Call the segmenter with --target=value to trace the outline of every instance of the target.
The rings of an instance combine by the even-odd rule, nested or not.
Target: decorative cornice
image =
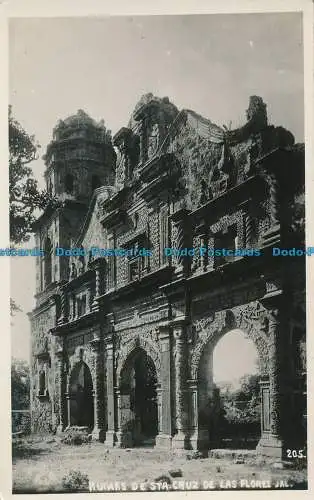
[[[132,130],[126,127],[122,127],[114,136],[113,139],[113,143],[116,147],[117,146],[122,142],[126,140],[126,141],[131,137],[133,133]]]
[[[99,316],[98,311],[92,311],[72,321],[69,321],[60,325],[58,325],[50,330],[51,335],[56,336],[63,336],[74,331],[76,331],[82,328],[96,324],[99,320]]]
[[[67,291],[75,289],[84,284],[88,284],[89,282],[93,277],[93,271],[92,269],[88,269],[82,274],[81,274],[65,283],[62,288],[62,290]],[[90,267],[90,264],[87,266]]]
[[[126,216],[126,210],[122,208],[116,208],[102,217],[100,221],[105,227],[109,228],[116,225],[125,220]]]
[[[110,290],[98,298],[99,301],[108,300],[114,301],[129,295],[134,295],[135,291],[137,294],[142,288],[143,290],[147,287],[151,287],[155,283],[159,284],[161,282],[170,280],[174,270],[174,268],[168,265],[164,265],[157,270],[146,274],[142,276],[139,280],[127,283],[117,288]]]
[[[200,207],[191,212],[191,217],[196,219],[203,218],[208,219],[208,214],[213,213],[213,218],[217,218],[217,210],[223,209],[225,213],[225,206],[231,206],[233,207],[238,206],[239,208],[243,207],[243,202],[247,202],[247,195],[248,191],[252,196],[252,190],[257,187],[259,182],[261,182],[261,178],[257,173],[248,178],[243,182],[233,187],[216,197],[210,200],[206,203]],[[242,198],[245,193],[245,199]],[[228,200],[228,203],[225,201]]]

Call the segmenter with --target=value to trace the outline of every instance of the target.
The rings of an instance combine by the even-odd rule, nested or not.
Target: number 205
[[[294,450],[296,449],[290,450],[292,449],[288,449],[286,450],[287,454],[287,458],[305,458],[304,451],[305,450]]]

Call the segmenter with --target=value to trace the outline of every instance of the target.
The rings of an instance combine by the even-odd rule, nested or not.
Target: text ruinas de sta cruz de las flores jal
[[[58,246],[48,253],[53,252],[56,257],[116,257],[124,257],[128,258],[137,257],[152,257],[155,250],[143,247],[123,248],[102,248],[98,247],[82,248],[77,247],[69,248],[60,247]],[[164,247],[163,252],[165,257],[192,257],[196,256],[203,257],[258,257],[263,255],[263,250],[255,248],[239,248],[233,249],[201,246],[199,247],[187,247],[179,249],[171,247]],[[287,248],[271,247],[271,256],[289,256],[293,257],[308,256],[314,255],[314,247],[309,247],[297,248],[295,247]],[[28,248],[15,248],[9,247],[7,248],[0,248],[0,256],[23,256],[44,257],[46,253],[44,249],[38,248],[26,249]]]

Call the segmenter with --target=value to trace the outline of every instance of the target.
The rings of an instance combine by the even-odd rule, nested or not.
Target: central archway
[[[260,379],[259,360],[258,352],[254,343],[242,330],[232,329],[206,345],[200,359],[198,374],[198,425],[201,432],[201,439],[204,448],[256,448],[261,435],[260,418],[261,407],[260,402],[260,390],[259,383]]]
[[[87,365],[82,361],[81,361],[75,365],[70,376],[69,385],[69,425],[72,426],[89,427],[87,428],[92,429],[94,425],[93,389],[93,386],[91,373]]]
[[[120,395],[119,414],[121,438],[121,445],[132,446],[155,445],[155,438],[158,433],[158,414],[157,391],[157,378],[156,369],[153,361],[143,348],[137,347],[128,357],[121,372],[120,379]]]

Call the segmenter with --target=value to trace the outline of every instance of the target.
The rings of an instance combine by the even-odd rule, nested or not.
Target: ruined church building
[[[34,225],[36,247],[44,249],[44,257],[36,257],[36,305],[30,314],[32,347],[31,409],[33,432],[62,432],[73,426],[86,428],[93,438],[104,443],[104,447],[130,447],[151,436],[156,447],[171,449],[211,449],[214,441],[203,414],[214,392],[212,357],[217,342],[231,330],[239,329],[254,342],[259,356],[261,412],[260,438],[257,447],[259,453],[279,458],[285,456],[287,448],[304,447],[306,427],[305,308],[305,259],[301,257],[271,257],[272,247],[304,247],[304,145],[295,143],[293,135],[283,127],[268,124],[265,102],[254,95],[249,100],[246,123],[238,129],[219,127],[191,110],[179,110],[167,99],[145,94],[137,104],[128,124],[112,137],[102,121],[97,123],[82,110],[58,123],[45,155],[45,175],[50,202]],[[163,248],[183,249],[201,246],[232,249],[257,248],[261,250],[260,257],[238,256],[166,256]],[[55,247],[89,249],[93,247],[119,249],[142,248],[151,249],[151,255],[56,257]],[[235,350],[225,362],[230,365],[238,354]]]

